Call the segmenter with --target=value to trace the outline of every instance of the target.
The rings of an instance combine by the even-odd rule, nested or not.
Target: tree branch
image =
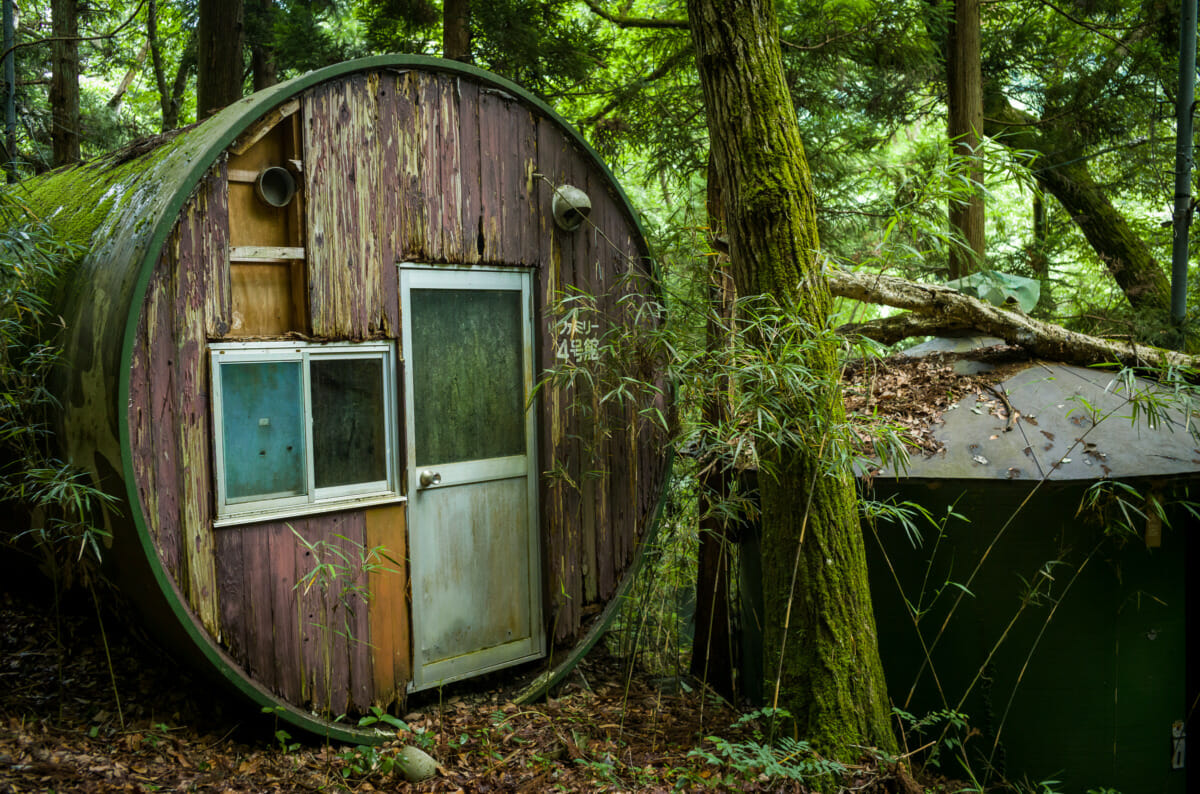
[[[971,326],[963,323],[922,314],[911,312],[877,319],[861,323],[848,323],[837,328],[837,333],[843,336],[857,336],[866,338],[885,345],[891,345],[915,336],[942,336],[959,334],[971,330]]]
[[[0,61],[10,53],[26,48],[59,41],[75,41],[79,42],[105,40],[113,38],[122,30],[135,20],[146,0],[141,0],[127,19],[108,33],[91,36],[49,37],[36,39],[17,43],[0,53]]]
[[[578,126],[589,126],[596,123],[606,116],[630,97],[636,93],[636,89],[648,83],[656,81],[664,77],[686,56],[690,56],[693,52],[692,48],[688,46],[667,58],[660,66],[649,74],[616,91],[616,95],[601,109],[589,116],[576,122]]]
[[[1019,345],[1035,355],[1074,364],[1118,363],[1130,367],[1152,367],[1165,365],[1184,368],[1196,368],[1200,363],[1195,357],[1168,350],[1132,343],[1120,343],[1079,333],[983,302],[945,286],[918,283],[879,274],[853,273],[830,267],[825,273],[833,295],[909,310],[930,317],[938,328],[940,324],[966,326],[1003,339],[1009,344]],[[919,327],[918,320],[897,322],[910,322]]]
[[[622,14],[614,14],[605,10],[597,0],[584,0],[585,4],[596,14],[611,23],[623,28],[677,29],[686,31],[690,29],[686,20],[666,20],[662,19],[630,17]]]

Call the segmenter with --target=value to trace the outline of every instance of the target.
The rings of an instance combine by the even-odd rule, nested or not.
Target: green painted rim
[[[323,738],[344,742],[371,744],[387,740],[393,734],[325,720],[277,697],[249,677],[213,640],[199,624],[164,568],[147,525],[136,489],[127,410],[130,396],[130,375],[138,324],[148,285],[160,252],[176,222],[180,212],[213,163],[237,136],[270,110],[315,85],[350,73],[386,69],[422,69],[466,76],[497,87],[523,100],[557,124],[605,176],[637,229],[639,248],[651,265],[641,221],[613,174],[577,131],[547,105],[517,84],[473,66],[425,56],[382,55],[354,60],[311,72],[239,100],[199,126],[210,137],[198,156],[193,158],[175,184],[173,196],[156,220],[143,252],[132,294],[121,349],[118,383],[118,429],[126,491],[136,533],[157,585],[182,628],[209,664],[240,692],[265,710],[271,710],[294,726]],[[662,507],[662,497],[643,539],[642,548],[655,533]],[[640,565],[642,550],[624,575],[622,593]],[[575,664],[582,655],[571,654]]]

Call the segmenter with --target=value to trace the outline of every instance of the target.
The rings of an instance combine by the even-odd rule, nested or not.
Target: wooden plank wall
[[[217,534],[217,578],[222,591],[221,618],[224,627],[223,644],[254,678],[293,703],[335,715],[363,711],[374,702],[375,687],[370,645],[369,604],[365,597],[370,569],[361,565],[368,547],[365,510],[344,512],[220,529]],[[305,578],[324,563],[332,565],[328,575],[311,580]],[[334,545],[344,553],[333,552]]]
[[[214,635],[219,634],[218,593],[215,579],[212,516],[208,370],[205,343],[207,333],[229,317],[228,283],[211,277],[225,257],[228,224],[224,164],[220,163],[205,178],[183,212],[163,251],[148,288],[132,358],[129,419],[135,476],[144,511],[164,564],[201,623]]]
[[[315,337],[334,339],[397,338],[400,326],[396,262],[518,264],[536,269],[539,369],[554,367],[561,333],[581,335],[580,329],[561,329],[551,309],[565,290],[579,289],[597,296],[594,320],[629,322],[633,308],[618,301],[635,288],[648,289],[634,227],[602,175],[555,124],[512,96],[452,75],[389,71],[353,75],[313,87],[301,99],[309,325]],[[316,623],[340,618],[294,588],[308,561],[286,522],[212,530],[211,432],[205,340],[225,338],[231,323],[224,165],[218,164],[185,210],[153,276],[140,322],[131,380],[130,424],[138,491],[163,563],[208,629],[253,676],[291,701],[351,711],[396,697],[410,673],[398,648],[407,644],[407,624],[381,623],[362,609],[352,615],[350,634],[365,641],[321,640]],[[587,618],[611,597],[638,544],[659,492],[664,465],[662,435],[637,419],[636,406],[606,407],[597,423],[587,416],[599,410],[598,395],[547,389],[541,398],[539,440],[541,487],[546,624],[560,644],[576,638]],[[403,537],[403,521],[365,518],[360,510],[295,519],[289,523],[313,543],[340,533],[362,544],[372,536]],[[566,183],[586,189],[593,203],[592,222],[572,234],[558,231],[549,217],[553,186]],[[388,649],[374,666],[366,643],[375,634]],[[644,273],[636,285],[624,280],[631,271]],[[577,411],[576,399],[591,406],[591,412]]]

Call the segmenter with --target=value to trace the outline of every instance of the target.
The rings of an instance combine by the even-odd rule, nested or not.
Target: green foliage
[[[385,725],[397,730],[408,730],[408,725],[402,720],[388,713],[378,706],[371,706],[369,713],[360,718],[358,722],[359,727],[364,727],[375,726],[380,727]]]
[[[1037,280],[1015,276],[995,271],[984,271],[961,278],[946,282],[948,286],[997,306],[1006,307],[1016,305],[1025,313],[1031,312],[1038,305],[1040,294],[1040,284]]]
[[[12,190],[0,192],[0,498],[29,515],[29,528],[9,526],[0,536],[0,544],[36,555],[47,574],[63,585],[92,580],[108,537],[103,516],[116,500],[100,491],[88,473],[59,459],[50,428],[57,405],[48,384],[61,355],[55,340],[62,322],[53,314],[48,298],[79,253],[26,211]]]
[[[971,732],[970,720],[966,714],[950,709],[944,709],[931,712],[919,718],[898,707],[893,707],[893,712],[899,723],[907,744],[911,746],[926,746],[930,749],[924,759],[926,764],[950,773],[956,773],[961,769],[970,773],[970,765],[967,760],[965,744]],[[952,757],[961,766],[951,767],[948,763]]]
[[[345,749],[338,755],[344,763],[340,773],[344,779],[361,780],[374,777],[379,778],[388,778],[403,768],[394,748],[382,748],[374,746],[360,745]]]
[[[807,742],[773,734],[774,725],[791,723],[792,716],[784,709],[763,708],[743,715],[732,727],[736,730],[749,724],[756,726],[752,739],[735,742],[716,735],[707,737],[715,749],[696,748],[688,754],[725,770],[725,776],[711,783],[720,786],[737,786],[742,783],[760,780],[803,780],[814,781],[837,779],[846,774],[846,767],[834,761],[823,758],[812,750]],[[773,730],[764,730],[760,725],[765,722]]]

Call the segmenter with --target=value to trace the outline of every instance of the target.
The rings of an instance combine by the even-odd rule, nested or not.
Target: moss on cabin
[[[133,203],[139,191],[161,191],[167,182],[156,171],[160,168],[178,169],[173,158],[176,151],[190,144],[190,135],[178,134],[164,139],[148,152],[132,159],[122,155],[129,150],[116,152],[90,162],[49,172],[22,183],[21,199],[38,219],[48,223],[65,241],[89,248],[97,231],[110,219],[124,219],[127,212],[137,209]],[[139,234],[149,231],[157,218],[142,212],[130,227],[130,231]]]

